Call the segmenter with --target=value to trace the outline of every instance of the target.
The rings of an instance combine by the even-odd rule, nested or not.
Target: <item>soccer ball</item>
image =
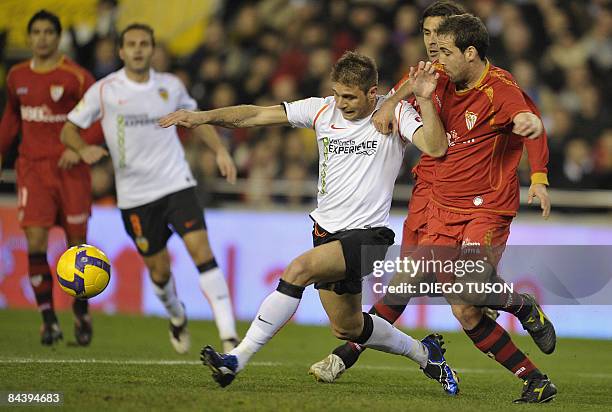
[[[73,297],[85,299],[93,297],[101,293],[107,286],[110,280],[111,271],[109,259],[100,249],[90,245],[83,244],[69,248],[61,257],[57,266],[57,275],[59,284],[64,291]]]

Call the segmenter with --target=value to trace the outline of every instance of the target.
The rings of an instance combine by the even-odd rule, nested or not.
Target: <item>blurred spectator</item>
[[[612,190],[612,129],[607,129],[602,134],[596,143],[595,152],[595,173],[599,189],[603,189]]]
[[[109,38],[100,38],[95,44],[94,62],[93,65],[92,73],[96,79],[100,79],[115,71],[120,67],[118,59],[116,56],[115,43],[113,39]]]
[[[154,52],[152,59],[152,65],[153,69],[159,72],[169,72],[171,68],[172,62],[172,58],[168,49],[163,43],[157,43]]]
[[[553,172],[558,175],[556,187],[577,189],[594,188],[596,184],[593,174],[594,164],[591,154],[591,148],[587,140],[580,138],[574,138],[569,141],[565,147],[563,163],[559,169]]]

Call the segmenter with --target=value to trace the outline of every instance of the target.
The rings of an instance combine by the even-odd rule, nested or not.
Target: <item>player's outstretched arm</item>
[[[421,61],[415,74],[414,94],[421,110],[421,115],[423,123],[423,127],[416,131],[413,136],[412,141],[418,148],[426,154],[433,157],[439,157],[444,156],[448,147],[448,141],[443,124],[433,103],[431,97],[436,88],[439,75],[435,70],[431,62],[425,63]]]
[[[215,129],[209,125],[203,125],[194,129],[194,134],[199,138],[215,153],[217,165],[222,176],[226,178],[229,183],[233,184],[236,182],[237,174],[237,169],[231,156],[224,145]]]
[[[230,128],[244,128],[260,126],[290,125],[284,109],[281,105],[271,106],[266,107],[250,105],[239,105],[207,111],[196,111],[180,110],[170,114],[160,119],[159,123],[160,127],[181,126],[189,128],[194,128],[203,124],[207,124]]]
[[[88,145],[82,138],[79,133],[79,128],[74,123],[67,121],[64,125],[61,132],[61,141],[66,147],[78,153],[81,158],[85,163],[90,164],[96,163],[98,161],[103,157],[108,155],[108,152],[102,147],[94,145]]]

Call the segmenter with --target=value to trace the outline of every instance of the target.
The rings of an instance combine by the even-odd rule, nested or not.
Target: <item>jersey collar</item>
[[[119,75],[125,82],[127,86],[133,89],[138,90],[144,90],[148,89],[152,87],[154,83],[154,79],[156,72],[152,69],[150,69],[149,78],[147,82],[143,83],[134,82],[128,78],[124,68],[119,70]]]
[[[61,55],[60,59],[51,67],[46,69],[39,69],[34,67],[34,61],[33,57],[30,61],[30,62],[29,66],[32,71],[36,73],[42,74],[50,72],[56,69],[61,65],[64,63],[65,57],[64,55]]]

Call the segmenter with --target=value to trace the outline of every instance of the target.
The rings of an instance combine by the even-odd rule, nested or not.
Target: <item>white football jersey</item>
[[[96,82],[85,94],[82,100],[68,115],[68,120],[81,128],[87,128],[100,118],[106,142],[114,165],[119,208],[126,209],[144,205],[167,195],[197,185],[185,157],[184,151],[174,126],[165,129],[158,126],[158,118],[180,109],[196,110],[197,104],[188,94],[184,86],[178,78],[171,74],[151,71],[149,80],[145,83],[137,83],[127,78],[123,68]]]
[[[311,217],[324,229],[331,232],[354,229],[389,226],[389,215],[394,185],[402,164],[406,142],[411,141],[414,133],[422,124],[420,117],[411,105],[405,102],[398,104],[395,112],[399,125],[399,135],[386,135],[379,133],[371,122],[372,115],[356,121],[344,120],[340,110],[336,108],[334,97],[330,96],[325,98],[310,98],[284,104],[289,122],[293,127],[310,128],[315,129],[319,152],[318,207],[311,213]],[[376,109],[385,101],[385,97],[379,96]]]

